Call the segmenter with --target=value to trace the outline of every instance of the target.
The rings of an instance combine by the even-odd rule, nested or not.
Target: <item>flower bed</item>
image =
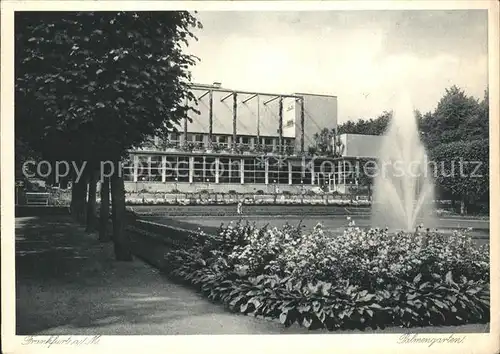
[[[129,205],[221,205],[236,204],[239,199],[230,197],[220,198],[206,197],[202,198],[195,196],[189,198],[183,197],[174,198],[161,196],[148,196],[126,195],[126,203]],[[369,206],[371,202],[365,201],[355,201],[335,199],[309,199],[291,198],[285,199],[270,197],[266,198],[260,196],[256,198],[248,198],[245,200],[245,204],[250,205],[272,205],[276,204],[285,205],[316,205],[349,206]]]
[[[251,225],[236,224],[222,229],[217,237],[205,236],[219,241],[184,249],[173,250],[166,255],[166,270],[174,277],[193,285],[212,300],[224,303],[232,311],[279,320],[287,326],[297,323],[310,329],[324,328],[328,330],[394,326],[455,325],[469,323],[485,323],[489,321],[489,251],[487,246],[478,247],[466,232],[456,232],[450,236],[432,232],[402,233],[397,234],[377,229],[363,230],[350,226],[342,235],[333,235],[323,230],[319,224],[310,232],[305,232],[299,227],[268,228],[258,229]]]

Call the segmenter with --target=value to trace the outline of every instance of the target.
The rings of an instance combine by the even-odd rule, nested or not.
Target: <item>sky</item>
[[[488,82],[487,45],[487,12],[483,10],[442,10],[394,11],[321,11],[275,12],[239,11],[198,12],[197,16],[204,28],[194,32],[199,40],[191,42],[188,51],[202,60],[192,69],[193,82],[209,84],[216,81],[226,88],[252,91],[284,93],[303,92],[333,95],[338,97],[338,121],[375,118],[384,111],[389,111],[401,92],[410,97],[415,108],[425,112],[433,110],[449,86],[457,85],[473,96],[482,98]]]

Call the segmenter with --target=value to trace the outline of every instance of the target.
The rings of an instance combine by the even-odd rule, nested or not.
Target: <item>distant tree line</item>
[[[447,89],[434,110],[423,114],[416,110],[416,117],[421,139],[428,152],[430,160],[445,167],[444,173],[439,173],[435,179],[438,197],[452,200],[461,213],[484,211],[488,210],[489,196],[489,117],[488,90],[485,91],[484,97],[480,100],[466,94],[465,91],[455,85]],[[339,125],[336,130],[324,129],[314,136],[317,150],[324,150],[333,149],[331,141],[341,134],[357,134],[382,135],[387,130],[391,117],[391,112],[384,112],[378,117],[373,119],[353,121],[348,121]],[[365,176],[361,180],[368,185],[374,182]],[[458,172],[460,160],[467,163],[462,163],[463,177]],[[455,163],[454,168],[451,161]]]

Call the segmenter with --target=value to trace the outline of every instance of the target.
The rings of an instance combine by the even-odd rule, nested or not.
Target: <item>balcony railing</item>
[[[155,144],[152,142],[142,145],[144,146],[139,150],[156,150],[163,151],[173,149],[180,152],[208,152],[238,154],[257,154],[255,155],[265,154],[295,156],[306,156],[329,157],[337,158],[342,156],[339,154],[334,154],[333,151],[318,151],[318,149],[312,148],[307,149],[303,154],[297,151],[295,145],[284,145],[280,154],[278,145],[264,144],[237,143],[234,149],[232,143],[218,143],[216,142],[210,143],[191,141],[187,142],[175,141],[168,141]]]

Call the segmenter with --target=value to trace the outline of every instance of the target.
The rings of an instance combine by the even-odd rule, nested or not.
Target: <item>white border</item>
[[[500,314],[498,258],[500,254],[498,235],[500,210],[497,199],[500,194],[499,143],[499,110],[499,6],[497,1],[415,1],[277,1],[273,2],[263,1],[170,1],[166,2],[154,1],[2,1],[1,24],[1,163],[1,203],[2,297],[2,327],[3,349],[4,353],[42,353],[46,351],[79,352],[89,349],[93,352],[126,351],[133,353],[138,351],[178,353],[199,352],[207,353],[232,352],[274,353],[285,352],[311,353],[318,352],[366,352],[379,351],[383,353],[393,352],[419,353],[423,351],[445,353],[494,353],[500,351],[499,321],[498,316],[492,316],[489,334],[467,334],[466,342],[459,346],[452,344],[436,344],[429,348],[424,345],[397,345],[400,334],[292,335],[243,336],[239,335],[225,336],[109,336],[101,338],[100,345],[85,348],[52,346],[49,350],[33,346],[20,346],[23,336],[15,336],[15,321],[14,240],[14,134],[14,99],[13,80],[14,66],[13,15],[15,10],[164,10],[184,9],[204,11],[213,10],[221,11],[232,10],[335,10],[432,9],[489,9],[489,79],[490,101],[490,174],[491,204],[490,219],[492,266],[491,308],[493,314]]]

